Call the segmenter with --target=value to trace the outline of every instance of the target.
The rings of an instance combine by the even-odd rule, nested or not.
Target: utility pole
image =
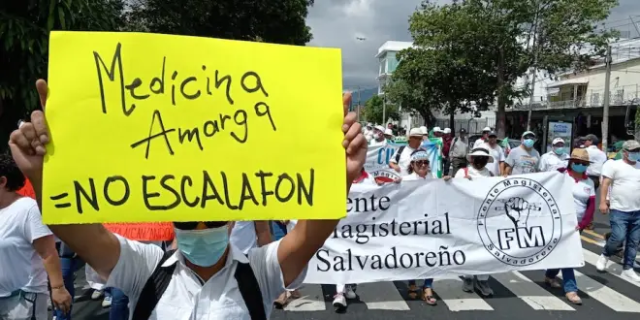
[[[602,149],[605,153],[608,146],[607,142],[608,142],[607,136],[608,137],[609,112],[610,96],[610,83],[612,60],[612,49],[611,45],[608,45],[605,60],[606,67],[605,82],[605,86],[603,112],[603,118],[601,126],[602,132]]]
[[[361,88],[362,87],[358,86],[358,100],[356,109],[357,115],[357,121],[360,122],[360,117],[361,99]]]
[[[535,86],[537,74],[538,53],[537,42],[538,16],[540,8],[539,2],[538,4],[534,21],[533,36],[533,40],[531,44],[534,56],[533,67],[533,72],[531,84],[531,88],[530,99],[528,109],[528,113],[526,130],[529,131],[531,130],[531,125],[533,104],[535,97],[534,95],[535,91]]]
[[[383,93],[383,112],[382,125],[383,123],[383,126],[386,121],[386,93]]]

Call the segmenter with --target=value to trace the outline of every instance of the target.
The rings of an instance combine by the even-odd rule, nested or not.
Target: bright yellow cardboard
[[[345,163],[342,145],[341,54],[338,49],[314,48],[180,36],[134,33],[52,32],[50,40],[49,75],[49,96],[46,113],[52,139],[44,169],[43,212],[45,224],[116,222],[307,219],[339,218],[345,216]],[[209,183],[204,198],[205,171],[221,200],[209,199],[215,196]],[[155,134],[160,134],[149,142],[147,159],[147,143],[131,146]],[[258,204],[254,203],[245,184],[249,185]],[[158,114],[165,130],[174,130],[162,135]],[[200,145],[193,130],[199,128]],[[248,199],[238,208],[242,195]],[[260,179],[260,172],[273,174]],[[164,137],[170,142],[170,151]]]

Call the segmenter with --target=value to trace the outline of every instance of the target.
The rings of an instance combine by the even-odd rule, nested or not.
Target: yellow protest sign
[[[134,33],[52,32],[50,39],[49,74],[49,96],[46,113],[51,133],[51,143],[44,167],[43,218],[46,224],[117,222],[307,219],[339,218],[345,216],[345,163],[342,145],[341,56],[339,49],[314,48],[180,36]]]

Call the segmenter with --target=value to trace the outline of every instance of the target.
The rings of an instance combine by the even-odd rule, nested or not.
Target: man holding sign
[[[305,277],[307,263],[334,230],[339,220],[300,220],[295,228],[281,240],[251,251],[246,256],[228,244],[227,221],[174,222],[178,251],[166,255],[157,246],[144,244],[119,237],[109,232],[100,224],[51,225],[51,230],[104,278],[109,280],[106,285],[121,288],[130,299],[132,308],[131,319],[222,319],[265,320],[269,318],[272,302],[288,287],[299,285]],[[32,183],[40,206],[42,205],[43,164],[50,138],[44,111],[34,111],[31,116],[31,122],[24,123],[12,133],[9,143],[15,162]],[[343,96],[344,114],[342,129],[345,138],[342,143],[346,157],[346,192],[350,189],[351,183],[359,176],[365,161],[367,146],[354,112],[347,114],[351,97],[349,93]],[[39,80],[36,84],[43,110],[47,100],[48,87],[45,81]]]

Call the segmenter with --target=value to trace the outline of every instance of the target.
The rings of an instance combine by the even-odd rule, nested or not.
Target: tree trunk
[[[451,107],[449,110],[449,128],[453,131],[451,132],[455,132],[455,109]]]

